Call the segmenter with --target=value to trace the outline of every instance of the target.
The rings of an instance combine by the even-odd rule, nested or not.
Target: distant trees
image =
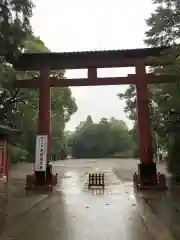
[[[102,118],[99,123],[94,123],[91,117],[92,116],[88,116],[85,122],[81,122],[69,139],[69,146],[71,147],[71,151],[72,157],[79,158],[100,158],[118,155],[125,156],[131,155],[132,157],[135,147],[135,143],[134,143],[126,125],[122,120],[117,120],[113,118],[109,120],[105,118]]]

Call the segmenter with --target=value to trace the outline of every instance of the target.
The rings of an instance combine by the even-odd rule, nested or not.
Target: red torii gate
[[[134,181],[144,187],[146,186],[150,187],[155,186],[157,187],[160,181],[164,188],[166,183],[162,181],[163,177],[157,174],[156,165],[153,161],[152,141],[149,117],[148,94],[147,84],[168,82],[172,82],[173,80],[166,76],[150,74],[146,74],[146,66],[152,66],[168,64],[167,62],[167,58],[162,58],[160,57],[166,48],[147,48],[143,49],[121,50],[105,51],[83,52],[47,53],[25,53],[20,56],[14,64],[14,69],[21,71],[40,71],[40,77],[38,78],[26,80],[19,80],[15,82],[15,87],[20,88],[39,88],[40,97],[39,100],[39,119],[38,134],[47,136],[48,140],[47,163],[50,161],[51,126],[51,87],[84,86],[112,85],[127,84],[136,84],[137,100],[137,108],[138,124],[140,136],[140,163],[138,168],[139,174],[134,176]],[[107,68],[109,67],[135,67],[136,71],[136,74],[132,74],[125,77],[115,77],[97,78],[97,68]],[[57,178],[53,176],[48,167],[46,171],[43,172],[35,171],[34,177],[27,176],[27,185],[39,186],[39,185],[43,186],[56,184]],[[88,69],[88,77],[81,79],[62,79],[60,80],[54,77],[50,77],[50,70],[59,70],[60,69]]]

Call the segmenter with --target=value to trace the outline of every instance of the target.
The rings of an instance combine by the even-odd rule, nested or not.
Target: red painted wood
[[[38,133],[43,135],[47,135],[48,137],[48,149],[47,158],[48,162],[50,161],[51,145],[51,89],[49,85],[49,79],[48,81],[49,74],[49,70],[47,69],[43,69],[40,73],[40,77],[38,82],[39,86],[39,95],[40,93],[39,100],[39,120]]]
[[[93,82],[97,80],[97,68],[88,68],[88,80]]]
[[[38,71],[46,65],[50,70],[69,69],[79,69],[95,67],[93,68],[117,67],[134,67],[137,61],[141,59],[148,66],[154,65],[156,66],[160,64],[164,65],[165,64],[169,64],[173,62],[167,57],[159,58],[164,51],[170,49],[165,47],[160,48],[158,47],[156,48],[132,49],[115,50],[105,51],[78,52],[74,52],[54,53],[53,52],[47,53],[25,53],[19,56],[17,60],[15,61],[13,65],[16,70],[24,71],[25,70],[36,70]]]
[[[30,88],[28,89],[35,88],[39,88],[39,85],[38,78],[34,79],[20,80],[16,80],[14,84],[14,87],[17,88]]]
[[[104,78],[92,78],[92,75],[90,79],[86,78],[72,79],[65,79],[59,80],[54,78],[50,79],[50,83],[51,87],[55,87],[58,86],[62,87],[73,86],[97,86],[110,85],[114,85],[135,84],[136,82],[136,78],[134,77],[129,77],[131,78],[126,77],[112,78],[114,77]]]
[[[119,85],[134,84],[138,83],[139,79],[133,74],[131,74],[126,77],[116,77],[96,78],[96,76],[93,80],[92,76],[90,79],[86,78],[70,79],[58,79],[54,77],[50,77],[49,80],[49,85],[52,87],[58,87],[79,86],[90,86],[111,85]],[[146,76],[144,76],[143,82],[144,82],[148,83],[146,84],[175,82],[178,80],[174,77],[176,76],[171,76],[171,78],[167,75],[162,75],[156,76],[152,74],[146,74]],[[39,83],[37,80],[39,79],[29,79],[27,80],[19,80],[15,81],[15,85],[13,85],[17,88],[37,88],[39,87]]]
[[[3,149],[0,149],[0,177],[3,173],[4,164],[3,153]]]
[[[136,86],[137,109],[138,126],[139,130],[140,140],[140,159],[141,163],[151,163],[153,160],[152,141],[151,133],[151,129],[149,115],[148,95],[148,91],[147,84],[144,82],[143,84],[143,80],[145,77],[146,72],[145,68],[145,65],[141,62],[140,62],[136,64],[136,74],[139,80],[138,79],[139,83]]]
[[[0,145],[0,177],[5,176],[7,177],[8,175],[8,148],[7,141],[5,140],[1,140]]]

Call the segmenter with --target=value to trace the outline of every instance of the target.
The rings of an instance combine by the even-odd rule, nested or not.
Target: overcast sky
[[[32,22],[34,33],[42,39],[50,50],[56,52],[98,50],[120,49],[139,48],[144,47],[143,41],[144,37],[144,33],[147,29],[144,19],[148,18],[153,9],[152,0],[69,0],[35,0],[36,8],[35,6]],[[78,110],[67,125],[67,129],[72,130],[82,121],[86,119],[87,115],[91,115],[94,121],[97,121],[104,117],[108,118],[113,117],[124,120],[127,124],[129,128],[132,127],[132,122],[127,119],[123,110],[125,105],[124,101],[120,101],[117,96],[119,92],[123,93],[128,86],[105,86],[101,87],[76,87],[72,88],[72,92],[78,106]],[[129,69],[106,69],[98,71],[98,76],[125,76],[129,73],[133,73],[135,69]],[[82,77],[86,76],[86,70],[66,71],[66,77]]]

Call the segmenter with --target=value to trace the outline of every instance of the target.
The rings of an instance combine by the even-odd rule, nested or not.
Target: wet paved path
[[[180,239],[179,229],[180,217],[180,211],[179,196],[176,192],[159,193],[155,192],[141,193],[135,193],[131,183],[133,169],[122,162],[120,164],[115,161],[106,161],[83,160],[73,160],[75,161],[67,160],[69,161],[55,163],[54,169],[60,173],[60,177],[58,185],[52,196],[44,195],[33,195],[25,196],[21,186],[18,194],[12,194],[8,202],[4,200],[4,210],[6,208],[6,214],[2,215],[5,223],[1,230],[0,240],[19,240],[37,240],[41,239],[46,240],[79,240],[98,239],[145,240],[143,239],[152,240],[171,240]],[[87,186],[87,176],[89,171],[100,170],[105,173],[105,177],[106,187],[104,192],[96,190],[92,191],[88,191]],[[3,200],[0,208],[3,209]]]

